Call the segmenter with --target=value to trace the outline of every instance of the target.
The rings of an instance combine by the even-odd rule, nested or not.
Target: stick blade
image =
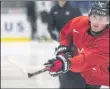
[[[19,70],[17,71],[20,72],[24,75],[22,76],[27,76],[28,78],[27,71],[26,65],[25,65],[18,61],[16,57],[11,57],[13,56],[10,57],[9,55],[8,60],[9,62],[12,66],[13,67]]]

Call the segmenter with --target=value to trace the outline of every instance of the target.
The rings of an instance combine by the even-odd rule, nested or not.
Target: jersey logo
[[[75,29],[72,30],[74,31],[73,32],[78,33],[80,32]]]
[[[81,54],[84,50],[84,48],[80,48],[82,49],[78,48],[78,53]]]
[[[68,11],[65,12],[66,15],[70,15],[70,12]]]
[[[96,68],[92,68],[93,71],[96,71]]]

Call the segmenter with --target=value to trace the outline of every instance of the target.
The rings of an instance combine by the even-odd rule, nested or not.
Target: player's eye
[[[93,18],[96,18],[96,15],[92,15]]]

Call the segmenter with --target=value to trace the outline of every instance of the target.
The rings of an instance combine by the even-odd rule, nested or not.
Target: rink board
[[[30,41],[31,37],[31,28],[29,23],[27,19],[27,17],[25,13],[13,14],[3,14],[2,12],[1,17],[1,41],[4,42],[18,42],[16,41],[20,42],[21,40],[21,42],[26,41]]]
[[[1,38],[1,42],[26,42],[32,40],[29,38],[19,38],[21,37],[17,38],[15,38],[11,37],[13,38]]]

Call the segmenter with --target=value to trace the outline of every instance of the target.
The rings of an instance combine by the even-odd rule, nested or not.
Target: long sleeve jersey
[[[74,45],[75,45],[75,55],[74,57],[69,59],[71,61],[71,65],[70,70],[73,72],[80,72],[81,74],[85,79],[88,84],[97,85],[104,85],[109,86],[109,73],[108,69],[109,65],[109,30],[110,28],[108,28],[102,32],[102,33],[97,36],[93,36],[89,34],[90,27],[88,17],[86,16],[80,16],[73,19],[66,24],[62,30],[60,34],[60,45],[63,45],[68,46],[71,40],[72,40]]]

